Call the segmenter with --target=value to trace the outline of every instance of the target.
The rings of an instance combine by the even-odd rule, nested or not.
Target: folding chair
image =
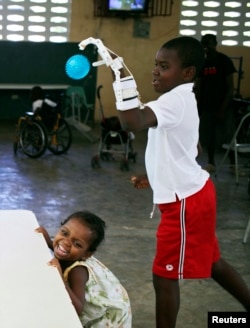
[[[250,155],[250,143],[238,143],[238,141],[237,140],[243,126],[246,121],[250,116],[250,112],[249,112],[243,116],[240,121],[232,139],[230,143],[228,144],[224,144],[223,143],[222,148],[227,150],[226,151],[221,161],[217,167],[217,169],[214,175],[218,175],[219,170],[220,170],[224,163],[230,151],[234,150],[235,164],[235,174],[236,184],[240,183],[239,182],[239,168],[238,153],[249,153]],[[249,104],[250,106],[250,102],[248,102]]]
[[[246,228],[243,239],[243,240],[244,245],[247,241],[248,235],[250,231],[250,217],[249,215],[248,223],[246,227]]]

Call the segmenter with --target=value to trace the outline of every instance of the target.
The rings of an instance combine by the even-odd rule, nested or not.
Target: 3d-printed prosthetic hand
[[[139,98],[139,94],[137,90],[137,86],[133,76],[126,66],[122,58],[118,56],[113,52],[109,49],[104,46],[101,40],[90,37],[80,42],[79,47],[83,51],[87,45],[92,44],[97,47],[98,53],[102,60],[91,64],[94,66],[99,66],[105,64],[106,66],[111,68],[114,73],[115,79],[113,86],[114,91],[116,99],[116,106],[118,110],[127,110],[135,108],[142,108],[143,106]],[[120,78],[120,70],[125,68],[129,72],[129,76]],[[111,53],[117,57],[114,60],[110,54]]]

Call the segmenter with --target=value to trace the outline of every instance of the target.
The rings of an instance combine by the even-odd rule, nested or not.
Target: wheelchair
[[[18,151],[21,151],[29,157],[32,158],[37,158],[41,156],[45,153],[46,149],[49,149],[52,153],[56,155],[60,155],[66,153],[70,147],[72,142],[72,135],[70,127],[68,123],[62,118],[60,113],[55,113],[53,120],[45,121],[40,115],[35,115],[31,112],[27,112],[25,115],[19,118],[17,126],[17,130],[13,145],[14,155],[17,155]]]

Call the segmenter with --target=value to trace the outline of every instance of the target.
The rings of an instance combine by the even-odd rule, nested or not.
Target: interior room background
[[[76,52],[78,52],[77,45],[80,41],[89,37],[100,38],[107,47],[123,58],[127,66],[134,76],[143,102],[151,100],[158,96],[153,90],[151,83],[152,79],[152,70],[154,66],[154,60],[157,49],[164,43],[170,39],[180,35],[181,6],[183,1],[179,0],[168,1],[166,0],[159,1],[159,5],[168,3],[167,10],[160,8],[151,8],[157,4],[157,0],[150,0],[149,3],[150,10],[148,15],[122,17],[111,16],[105,17],[99,9],[98,3],[106,2],[103,0],[71,0],[70,26],[68,38],[68,42],[76,43]],[[243,73],[240,82],[240,93],[244,99],[250,97],[250,46],[236,45],[232,46],[222,45],[219,39],[218,50],[232,57],[243,57],[243,63],[242,69]],[[110,69],[103,65],[96,70],[96,82],[91,84],[91,91],[95,96],[95,91],[98,85],[104,86],[101,91],[102,103],[105,110],[105,115],[110,116],[115,114],[115,100],[112,85],[112,77]],[[99,104],[95,97],[95,112],[94,117],[96,122],[100,120]],[[245,13],[244,20],[250,19],[250,9],[249,4],[249,13]],[[87,78],[77,82],[81,85],[88,83]],[[201,39],[201,35],[194,35],[197,39]],[[244,7],[248,1],[243,1]],[[234,63],[238,67],[238,60]],[[155,12],[160,10],[160,15]],[[221,0],[219,2],[224,4],[225,2]],[[37,59],[37,65],[39,65],[39,59]],[[235,83],[237,86],[237,75]],[[163,10],[164,15],[161,15]]]

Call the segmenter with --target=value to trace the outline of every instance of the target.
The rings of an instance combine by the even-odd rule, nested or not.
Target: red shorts
[[[153,273],[159,276],[172,279],[180,279],[207,278],[211,277],[211,272],[212,264],[218,261],[220,257],[220,252],[217,238],[215,234],[216,224],[216,195],[214,186],[210,178],[204,187],[197,193],[183,200],[167,204],[160,204],[159,208],[161,212],[161,220],[157,232],[157,238],[156,253],[153,265]]]

